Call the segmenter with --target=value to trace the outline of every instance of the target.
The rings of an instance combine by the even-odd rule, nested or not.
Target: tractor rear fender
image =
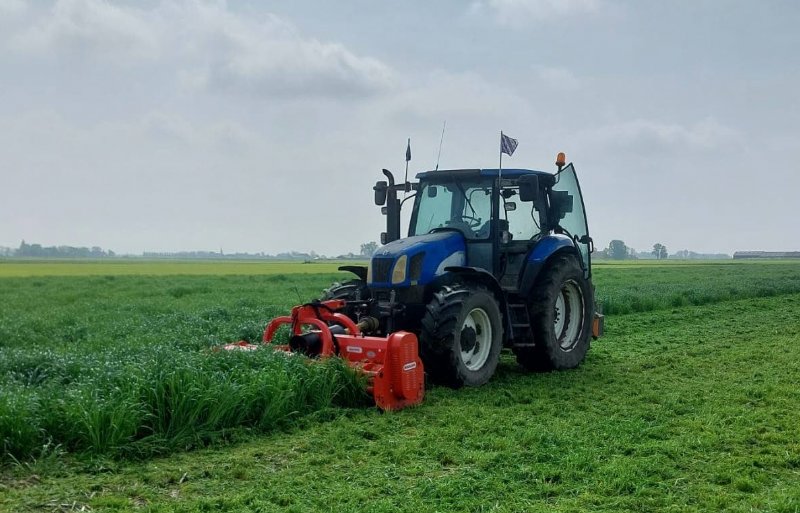
[[[360,279],[366,283],[367,279],[368,266],[345,265],[338,267],[338,271],[350,272],[356,275]]]
[[[492,292],[497,299],[503,321],[504,333],[504,340],[508,336],[509,330],[509,324],[506,297],[499,282],[491,273],[484,269],[475,267],[463,266],[449,266],[443,270],[447,272],[436,281],[440,283],[447,279],[455,278],[466,283],[473,283],[482,285]]]
[[[566,235],[555,234],[546,236],[535,245],[528,257],[519,282],[519,294],[523,297],[529,297],[532,291],[540,272],[554,256],[567,254],[574,255],[583,268],[583,263],[579,253],[572,240]]]

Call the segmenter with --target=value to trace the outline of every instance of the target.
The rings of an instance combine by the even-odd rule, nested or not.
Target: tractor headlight
[[[392,284],[398,284],[403,282],[406,280],[407,256],[402,254],[397,260],[393,268],[391,280]]]

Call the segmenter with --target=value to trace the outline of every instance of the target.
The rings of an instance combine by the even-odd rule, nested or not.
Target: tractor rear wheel
[[[463,386],[477,386],[485,384],[495,372],[502,347],[503,327],[498,301],[489,290],[481,286],[469,286],[461,284],[445,285],[436,293],[426,307],[426,312],[421,322],[420,349],[425,368],[432,381],[456,388]]]
[[[542,276],[535,286],[530,305],[531,326],[535,346],[531,348],[526,347],[514,349],[518,362],[527,369],[544,371],[555,369],[568,369],[577,367],[584,359],[589,348],[594,305],[591,284],[584,276],[583,271],[576,258],[569,256],[557,257],[543,272]]]

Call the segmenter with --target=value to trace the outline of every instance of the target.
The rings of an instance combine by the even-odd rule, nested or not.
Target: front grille
[[[394,258],[373,258],[372,263],[372,280],[375,282],[390,282],[390,275],[394,261]]]
[[[409,279],[412,281],[417,281],[421,278],[423,266],[423,262],[425,255],[425,251],[412,256],[409,267]]]

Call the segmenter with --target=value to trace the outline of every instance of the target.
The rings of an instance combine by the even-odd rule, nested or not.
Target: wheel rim
[[[563,284],[561,289],[556,299],[554,307],[554,332],[557,338],[560,348],[565,351],[570,351],[575,347],[583,330],[584,316],[584,299],[582,290],[576,281],[570,280]]]
[[[493,336],[492,327],[489,316],[482,308],[475,308],[468,313],[461,328],[462,333],[466,330],[470,329],[474,330],[475,336],[475,342],[473,346],[465,350],[463,346],[463,339],[460,354],[463,363],[469,370],[474,371],[481,369],[485,365],[491,350],[492,340]]]

